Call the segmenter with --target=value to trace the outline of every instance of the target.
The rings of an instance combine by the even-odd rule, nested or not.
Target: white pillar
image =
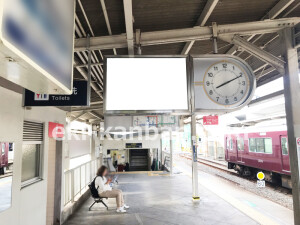
[[[169,132],[170,144],[170,174],[173,175],[173,153],[172,138],[172,131]]]
[[[197,140],[196,133],[196,118],[194,114],[192,115],[191,116],[191,139],[192,157],[192,176],[193,200],[198,200],[200,199],[198,191],[198,168],[197,153],[196,138]]]
[[[293,45],[293,29],[289,28],[285,28],[280,32],[280,36],[282,45],[282,51],[285,62],[284,87],[285,104],[287,124],[288,138],[289,153],[290,161],[291,174],[293,193],[294,224],[300,224],[300,196],[299,169],[300,155],[297,151],[296,138],[300,136],[300,86],[299,81],[298,58],[297,51]]]

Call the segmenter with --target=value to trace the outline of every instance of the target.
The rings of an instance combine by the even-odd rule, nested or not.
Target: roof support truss
[[[126,30],[126,34],[128,49],[128,54],[130,55],[134,55],[134,41],[133,24],[132,6],[132,0],[123,0],[124,9],[125,19]]]
[[[110,24],[108,15],[106,7],[105,2],[104,0],[100,0],[101,5],[103,12],[107,28],[109,35],[112,35],[112,32]],[[114,55],[117,55],[116,49],[114,47],[113,49]]]
[[[296,0],[281,0],[260,20],[269,19],[274,19],[282,12],[292,3]],[[234,54],[237,50],[238,49],[237,46],[232,46],[227,52],[227,54]],[[249,37],[248,41],[249,41],[255,36],[253,35]]]
[[[219,0],[208,0],[202,12],[195,25],[196,26],[204,26],[208,19],[211,14],[216,6]],[[187,55],[192,47],[195,41],[191,41],[186,43],[181,53],[182,54]]]
[[[242,38],[237,35],[235,35],[229,41],[226,37],[224,40],[232,43],[236,45],[236,46],[240,46],[240,47],[253,55],[258,58],[274,67],[279,72],[282,74],[284,74],[284,61],[268,52],[262,49]]]
[[[201,40],[206,40],[212,38],[212,30],[211,26],[207,26],[203,27],[199,27],[179,29],[161,31],[147,32],[142,32],[140,42],[141,46],[157,45],[162,44],[174,43]],[[220,25],[216,25],[216,30],[218,37],[231,36],[236,34],[241,35],[248,35],[257,34],[272,33],[277,32],[282,29],[286,27],[292,27],[296,24],[300,22],[300,18],[296,17],[297,18],[286,18],[282,19],[270,20],[251,22],[232,24]],[[90,49],[93,50],[97,49],[101,49],[124,48],[128,46],[126,34],[116,35],[96,37],[90,37]],[[86,38],[80,38],[75,40],[75,51],[86,51]],[[133,36],[135,39],[135,34]]]
[[[71,119],[70,118],[70,122],[75,121],[79,119],[81,118],[79,117],[81,117],[88,113],[87,111],[84,111],[75,117]]]

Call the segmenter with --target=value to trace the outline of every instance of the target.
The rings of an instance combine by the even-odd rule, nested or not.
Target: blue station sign
[[[87,81],[74,81],[73,83],[73,87],[72,94],[70,95],[55,95],[43,94],[35,93],[29,90],[25,89],[23,104],[23,106],[86,106],[89,104],[89,100],[87,94]]]

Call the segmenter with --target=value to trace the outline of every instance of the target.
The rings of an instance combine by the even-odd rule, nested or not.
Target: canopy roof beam
[[[200,40],[209,40],[212,36],[212,30],[211,26],[206,26],[204,27],[199,27],[179,29],[159,31],[147,32],[142,32],[140,42],[141,46],[145,46],[165,44]],[[300,18],[297,17],[293,18],[287,18],[272,20],[259,21],[242,23],[222,25],[216,25],[216,31],[219,37],[238,34],[239,35],[248,35],[257,34],[272,33],[277,32],[282,29],[288,27],[292,27],[300,22]],[[127,38],[126,34],[117,35],[94,37],[90,37],[90,49],[94,50],[118,48],[124,48],[128,47]],[[75,40],[75,51],[86,51],[86,38],[80,38]],[[133,36],[135,39],[135,34]]]
[[[224,40],[230,42],[235,45],[240,47],[256,57],[267,63],[276,69],[279,73],[284,74],[284,64],[285,62],[281,59],[262,49],[242,38],[237,35],[236,35],[229,39],[225,38]]]
[[[134,41],[133,24],[132,6],[132,0],[123,0],[124,9],[125,19],[126,30],[126,34],[128,49],[128,55],[134,55]]]
[[[201,26],[201,27],[205,25],[208,19],[212,13],[217,4],[219,0],[208,0],[202,12],[195,25],[196,26]],[[181,53],[182,54],[187,55],[195,42],[196,41],[191,41],[186,43]]]

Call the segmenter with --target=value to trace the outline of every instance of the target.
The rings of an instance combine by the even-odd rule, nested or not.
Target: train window
[[[256,138],[256,147],[257,145],[256,151],[262,153],[265,151],[264,148],[265,147],[264,144],[264,139],[262,139],[258,138],[257,140]]]
[[[227,138],[227,149],[232,150],[233,148],[233,142],[231,138]]]
[[[2,143],[2,149],[1,152],[3,156],[5,153],[5,143]]]
[[[238,137],[237,140],[237,147],[239,151],[244,151],[244,139],[240,137]]]
[[[252,152],[256,152],[256,143],[255,138],[250,138],[249,141],[249,151]]]
[[[288,155],[288,147],[287,138],[285,137],[281,137],[281,144],[282,154],[284,155]]]
[[[265,153],[272,154],[272,139],[270,138],[264,138],[265,146]]]
[[[272,139],[270,138],[250,138],[249,141],[249,151],[252,152],[263,153],[272,154]]]

